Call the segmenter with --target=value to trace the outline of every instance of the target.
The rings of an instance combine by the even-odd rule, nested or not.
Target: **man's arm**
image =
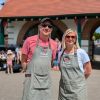
[[[22,53],[21,63],[22,67],[22,71],[25,72],[27,68],[27,55],[23,54]]]

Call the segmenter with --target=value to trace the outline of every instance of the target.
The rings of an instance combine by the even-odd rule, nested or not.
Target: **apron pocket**
[[[33,88],[36,89],[45,89],[50,88],[50,78],[48,74],[44,75],[34,74],[33,83]]]

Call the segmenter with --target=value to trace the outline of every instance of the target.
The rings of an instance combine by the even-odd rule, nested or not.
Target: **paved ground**
[[[11,75],[8,75],[4,73],[6,72],[2,71],[0,73],[0,100],[21,100],[23,88],[24,74],[22,73],[15,73]],[[92,75],[88,78],[87,82],[88,92],[89,100],[100,100],[100,70],[98,70],[94,69]],[[51,71],[52,75],[53,84],[52,87],[53,85],[52,90],[52,100],[57,100],[58,92],[58,85],[59,81],[60,73],[59,71]]]

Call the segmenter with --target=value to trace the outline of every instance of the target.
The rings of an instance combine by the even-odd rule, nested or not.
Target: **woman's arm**
[[[87,79],[90,75],[92,71],[92,68],[90,60],[89,62],[87,62],[82,66],[84,66],[84,70],[85,78]]]

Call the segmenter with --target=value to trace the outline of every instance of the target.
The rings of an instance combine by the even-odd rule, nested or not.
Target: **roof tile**
[[[24,16],[51,16],[60,15],[73,14],[77,14],[92,13],[100,13],[100,0],[74,0],[76,1],[72,0],[7,0],[6,4],[4,6],[0,12],[0,17],[9,17]]]

